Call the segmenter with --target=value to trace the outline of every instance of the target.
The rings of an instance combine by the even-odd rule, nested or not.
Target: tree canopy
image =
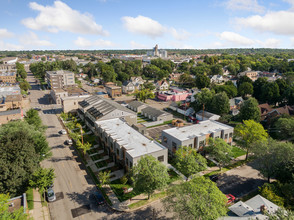
[[[249,98],[249,99],[244,101],[241,105],[239,117],[242,121],[245,120],[253,120],[257,122],[261,121],[260,120],[261,115],[257,100],[254,98]]]

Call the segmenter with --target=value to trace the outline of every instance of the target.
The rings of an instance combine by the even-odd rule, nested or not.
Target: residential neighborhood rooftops
[[[15,76],[16,74],[16,72],[0,72],[0,76]]]
[[[153,115],[151,116],[156,117],[163,115],[169,115],[171,114],[164,111],[154,108],[150,106],[147,107],[141,110],[143,111],[149,115]]]
[[[6,97],[7,95],[11,95],[20,94],[21,92],[21,90],[19,86],[3,86],[1,87],[0,88],[0,96],[2,96]]]
[[[197,137],[212,133],[217,131],[229,129],[233,129],[233,127],[224,124],[211,120],[205,120],[207,121],[202,121],[197,124],[192,125],[183,127],[172,128],[170,129],[164,130],[162,131],[182,141],[196,137]]]
[[[133,107],[138,108],[138,107],[146,105],[147,104],[142,103],[144,102],[137,101],[133,101],[128,104],[128,105]]]
[[[16,109],[12,110],[4,111],[0,112],[0,116],[6,115],[10,115],[19,114],[21,113],[21,109]]]
[[[119,143],[119,145],[123,146],[126,150],[128,154],[134,158],[138,157],[158,151],[160,151],[166,148],[160,144],[155,141],[152,141],[128,125],[122,120],[118,118],[114,119],[113,119],[101,121],[97,121],[96,124],[103,129],[107,129],[108,134],[112,134],[111,137]]]

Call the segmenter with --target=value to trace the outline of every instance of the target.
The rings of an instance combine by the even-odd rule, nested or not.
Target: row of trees
[[[31,87],[29,83],[28,83],[26,79],[27,77],[27,73],[24,67],[24,64],[21,64],[17,62],[16,65],[17,72],[16,79],[18,83],[19,81],[19,86],[20,86],[22,94],[26,94],[26,93],[30,88],[31,90]]]

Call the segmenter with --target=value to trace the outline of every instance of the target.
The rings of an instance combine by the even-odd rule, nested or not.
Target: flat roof
[[[65,70],[58,70],[54,71],[46,71],[49,75],[54,74],[52,75],[56,75],[71,74],[75,74],[73,72]]]
[[[139,132],[134,129],[125,122],[122,120],[118,118],[114,119],[100,121],[96,121],[96,124],[100,127],[105,130],[106,129],[108,134],[112,134],[110,136],[115,140],[117,140],[118,144],[126,149],[127,153],[134,158],[142,156],[148,154],[166,149],[165,147],[155,141],[150,140]]]
[[[20,114],[21,113],[21,109],[14,109],[16,110],[11,110],[0,112],[0,116],[7,115]]]
[[[21,90],[19,86],[0,86],[0,96],[3,96],[7,97],[5,96],[10,95],[21,94]]]
[[[211,120],[205,120],[207,121],[202,121],[197,124],[192,125],[178,128],[174,128],[163,130],[162,132],[166,133],[182,141],[197,137],[198,137],[218,131],[230,129],[233,129],[233,127],[224,124]]]
[[[0,76],[16,76],[16,72],[0,72]]]

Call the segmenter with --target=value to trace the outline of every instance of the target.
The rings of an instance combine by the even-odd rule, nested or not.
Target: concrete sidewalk
[[[42,206],[40,194],[37,190],[34,189],[33,191],[34,205],[34,209],[29,211],[30,215],[36,220],[50,220],[50,216],[48,207],[44,206],[44,207]]]

